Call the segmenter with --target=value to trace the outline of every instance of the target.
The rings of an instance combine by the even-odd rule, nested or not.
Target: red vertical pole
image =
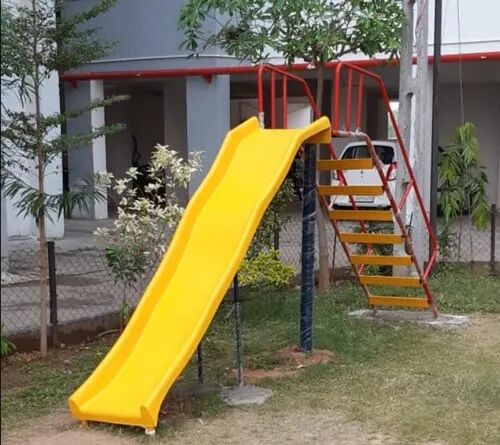
[[[359,130],[361,129],[362,106],[363,101],[364,85],[364,75],[361,73],[359,73],[359,79],[357,97],[357,102],[356,123],[356,129]]]
[[[333,84],[334,84],[333,111],[332,122],[333,120],[333,130],[338,132],[339,128],[339,118],[340,86],[342,64],[339,64],[337,68],[334,73]]]
[[[288,84],[287,86],[288,78],[285,76],[283,76],[282,83],[282,126],[283,128],[287,128],[287,119],[288,99]]]
[[[352,69],[349,69],[348,74],[347,94],[346,103],[346,104],[345,127],[347,131],[350,131],[351,109],[352,84],[353,73]]]
[[[272,71],[271,74],[271,128],[276,128],[276,75],[274,71]]]
[[[264,111],[264,94],[263,81],[264,69],[264,65],[260,65],[258,69],[257,76],[257,87],[258,105],[258,109],[259,113],[263,113]]]

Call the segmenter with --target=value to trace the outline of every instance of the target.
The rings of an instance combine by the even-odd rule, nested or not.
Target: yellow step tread
[[[391,211],[383,210],[330,210],[329,213],[330,218],[336,220],[357,221],[361,220],[368,221],[393,221],[393,215]]]
[[[380,296],[369,296],[368,301],[369,305],[376,306],[388,306],[407,307],[420,308],[424,309],[430,307],[426,298],[402,297]]]
[[[346,186],[319,186],[319,195],[340,196],[354,196],[358,195],[367,196],[379,196],[384,194],[382,186],[369,186],[350,185]]]
[[[341,242],[351,243],[358,244],[403,244],[403,239],[400,235],[394,234],[383,234],[361,233],[340,233],[340,238]]]
[[[400,256],[378,255],[351,255],[351,260],[352,264],[361,265],[365,264],[368,265],[389,265],[408,266],[412,264],[412,260],[410,256]]]
[[[406,277],[383,276],[377,275],[360,275],[360,281],[362,284],[369,285],[391,286],[398,287],[421,287],[420,278]]]
[[[368,170],[374,168],[373,162],[371,158],[367,158],[363,159],[358,159],[336,160],[321,160],[317,161],[316,166],[318,171],[341,170]]]

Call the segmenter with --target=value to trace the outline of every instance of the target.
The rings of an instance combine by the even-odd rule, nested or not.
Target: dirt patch
[[[278,353],[280,360],[291,365],[301,368],[308,367],[320,364],[326,364],[334,361],[338,361],[338,358],[333,351],[318,349],[314,350],[311,354],[306,354],[302,352],[296,347],[281,349]]]
[[[254,384],[266,378],[276,379],[281,378],[291,378],[297,376],[303,369],[320,364],[325,364],[334,361],[338,361],[338,357],[332,351],[316,349],[310,355],[299,351],[297,347],[290,347],[279,351],[278,356],[282,364],[272,369],[253,369],[245,368],[243,371],[244,379],[246,383]],[[232,370],[233,377],[236,377],[238,371]]]
[[[120,432],[114,433],[100,430],[94,427],[86,428],[80,428],[79,424],[72,419],[67,411],[60,410],[53,413],[48,417],[31,421],[28,427],[10,432],[7,437],[2,437],[2,444],[9,445],[66,445],[70,444],[87,445],[131,445],[139,443],[133,439],[124,436]]]
[[[400,442],[383,433],[367,429],[357,422],[350,422],[339,412],[331,410],[312,411],[307,409],[302,411],[272,412],[264,409],[260,410],[234,410],[223,416],[206,421],[191,421],[171,439],[159,442],[162,443],[176,445],[193,443],[214,444],[228,444],[242,443],[246,445],[266,445],[285,444],[289,445],[310,444],[343,445],[392,445]]]
[[[394,445],[400,442],[385,434],[365,428],[360,423],[347,421],[341,413],[331,410],[314,411],[308,410],[279,412],[257,409],[239,409],[230,411],[225,415],[210,419],[192,419],[185,422],[179,430],[168,430],[167,437],[163,434],[150,442],[157,444],[182,445],[195,443],[211,445],[243,443],[247,445],[273,445],[277,443],[291,445],[307,444],[346,445]],[[65,445],[69,444],[88,445],[131,445],[144,443],[145,437],[143,433],[138,431],[135,437],[131,435],[133,430],[128,428],[117,429],[112,432],[106,431],[95,425],[83,429],[66,413],[57,412],[48,417],[31,422],[28,429],[15,431],[1,442],[6,445]]]

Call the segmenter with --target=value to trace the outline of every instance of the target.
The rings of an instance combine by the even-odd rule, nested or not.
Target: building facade
[[[184,0],[119,0],[114,8],[96,20],[102,39],[118,42],[105,58],[66,75],[64,79],[65,107],[69,109],[112,94],[129,94],[130,100],[112,105],[104,110],[96,110],[69,123],[66,130],[73,133],[99,125],[120,122],[126,124],[126,131],[97,140],[87,148],[70,152],[64,162],[64,176],[61,167],[53,178],[55,187],[67,186],[80,179],[106,169],[120,176],[132,165],[146,163],[155,143],[168,144],[188,158],[192,151],[203,151],[204,173],[208,170],[227,131],[248,117],[256,114],[256,84],[255,67],[213,49],[203,52],[196,60],[180,48],[184,36],[177,29],[177,17]],[[489,179],[488,194],[490,202],[500,204],[500,29],[496,20],[500,13],[500,3],[495,0],[443,0],[443,33],[440,111],[440,145],[445,146],[450,143],[455,128],[465,120],[475,123],[481,148],[481,163],[485,165]],[[374,140],[388,138],[387,116],[375,91],[365,89],[363,127]],[[33,222],[17,220],[11,203],[2,204],[2,236],[36,236]],[[398,69],[397,65],[374,64],[370,62],[370,69],[382,76],[395,104],[398,99]],[[114,216],[113,202],[94,202],[89,213],[75,216],[81,218],[106,219]],[[303,121],[308,101],[298,93],[289,100],[289,123],[297,116]],[[66,13],[71,14],[89,5],[92,0],[68,1]],[[50,229],[49,236],[62,237],[64,221],[60,221]],[[292,68],[308,80],[313,76],[302,63]],[[352,54],[343,58],[363,64],[368,61],[362,54]],[[47,95],[58,99],[57,82],[47,87]],[[434,2],[429,1],[429,23],[432,29]],[[268,61],[278,65],[284,62],[278,53]],[[193,193],[202,178],[203,174],[190,185],[189,193]],[[429,53],[432,54],[433,31],[429,28]],[[326,81],[326,96],[331,98],[332,84]]]

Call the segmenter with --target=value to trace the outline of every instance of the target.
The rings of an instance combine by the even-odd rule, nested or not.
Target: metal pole
[[[337,239],[337,235],[335,231],[334,233],[333,249],[332,262],[332,281],[333,281],[335,270],[336,251]]]
[[[55,249],[55,245],[54,241],[48,241],[47,244],[48,264],[49,282],[49,297],[50,319],[50,327],[52,347],[58,346],[57,323],[58,325],[57,302],[57,295],[56,272]]]
[[[316,145],[306,145],[304,152],[304,192],[302,226],[302,255],[301,278],[300,327],[300,348],[302,352],[312,352],[312,321],[314,294],[314,264],[315,242],[316,197]]]
[[[234,302],[235,324],[236,348],[236,357],[237,367],[238,385],[243,387],[243,374],[242,355],[241,332],[241,316],[240,305],[239,292],[238,277],[236,273],[233,282],[233,294]]]
[[[490,219],[491,225],[491,236],[490,259],[490,264],[492,272],[495,272],[496,252],[495,238],[496,232],[496,215],[497,211],[496,204],[492,204],[491,209],[491,217],[490,215],[491,221]]]
[[[435,0],[434,36],[433,82],[432,113],[431,171],[430,211],[430,215],[431,227],[434,233],[437,234],[437,210],[438,176],[439,140],[439,93],[441,54],[442,20],[442,0]],[[431,257],[433,248],[431,240],[429,242],[429,260]]]
[[[198,381],[199,385],[204,383],[203,366],[203,345],[201,340],[197,348],[197,352],[198,372]]]

